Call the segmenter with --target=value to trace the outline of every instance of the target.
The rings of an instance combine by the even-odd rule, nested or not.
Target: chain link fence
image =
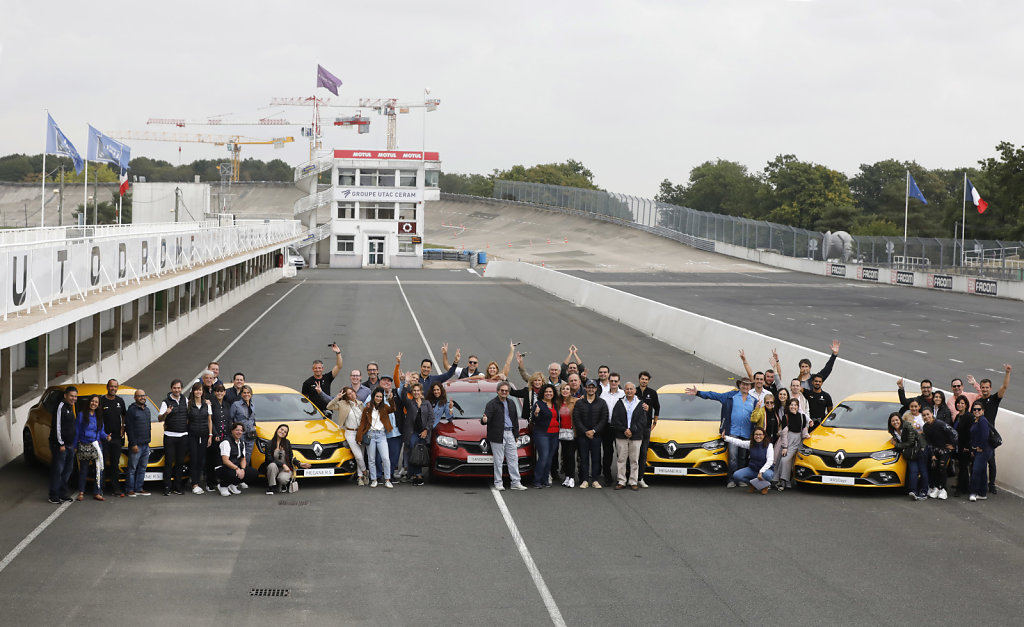
[[[825,257],[827,243],[825,233],[763,221],[699,211],[636,196],[602,191],[498,179],[494,183],[493,198],[503,200],[559,208],[602,220],[618,222],[671,238],[705,250],[713,250],[715,242],[775,252],[786,256],[822,260],[831,258],[850,263],[859,263],[883,267],[956,273],[1024,281],[1024,241],[967,240],[962,251],[960,241],[949,238],[928,238],[879,236],[849,236],[847,248],[837,247],[833,237],[830,257]]]

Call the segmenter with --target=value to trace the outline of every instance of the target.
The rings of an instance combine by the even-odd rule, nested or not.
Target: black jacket
[[[188,422],[188,414],[186,404],[187,400],[184,395],[180,396],[179,400],[175,401],[169,394],[163,401],[170,410],[164,417],[164,431],[182,433],[187,432]]]
[[[210,410],[204,402],[197,407],[193,399],[187,403],[188,426],[188,432],[192,435],[201,435],[205,436],[209,435]]]
[[[151,441],[151,416],[149,407],[145,406],[139,406],[138,403],[133,403],[128,407],[125,422],[125,428],[129,446],[142,445],[149,445]]]
[[[414,399],[410,398],[405,398],[405,414],[400,429],[404,436],[413,433],[419,433],[425,430],[431,430],[433,425],[433,408],[430,402],[423,398],[421,404],[418,408]]]
[[[626,438],[625,433],[628,427],[631,433],[629,439],[634,440],[642,440],[644,435],[644,431],[648,422],[646,414],[639,399],[630,419],[627,422],[627,411],[625,405],[625,400],[624,398],[617,401],[612,412],[610,426],[616,438]]]
[[[492,443],[503,443],[505,427],[504,418],[504,408],[500,399],[497,396],[486,403],[484,415],[481,419],[481,423],[487,426],[487,440]],[[519,437],[519,420],[517,404],[510,396],[507,401],[509,416],[513,426],[513,437]]]
[[[213,433],[212,434],[216,441],[221,441],[229,437],[229,430],[231,422],[229,412],[231,404],[227,402],[227,394],[223,402],[218,402],[216,397],[211,400]]]
[[[534,392],[532,387],[528,385],[526,387],[510,390],[509,397],[516,397],[520,399],[524,408],[532,408],[536,402],[538,402],[540,397]],[[526,418],[528,422],[532,422],[532,410],[527,413]]]
[[[608,424],[609,419],[607,405],[599,396],[595,396],[594,402],[589,402],[585,396],[577,400],[573,409],[573,423],[578,436],[584,436],[586,431],[594,430],[598,436],[604,431]]]
[[[62,446],[69,447],[74,447],[76,443],[77,432],[76,431],[76,412],[73,404],[68,404],[65,400],[61,399],[54,411],[54,414],[52,419],[49,439],[51,447],[58,448]]]
[[[641,400],[641,402],[648,404],[650,410],[645,412],[648,417],[647,429],[652,428],[653,417],[660,415],[660,401],[656,390],[649,386],[643,390],[637,387],[636,394]]]
[[[124,419],[126,412],[126,406],[125,402],[121,396],[117,395],[111,400],[105,395],[100,395],[100,405],[98,413],[102,416],[104,424],[104,429],[111,437],[111,441],[124,440],[121,435],[124,425]]]

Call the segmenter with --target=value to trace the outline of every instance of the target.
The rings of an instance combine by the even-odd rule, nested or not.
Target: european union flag
[[[927,206],[928,202],[924,197],[912,175],[908,172],[908,197],[916,198]]]

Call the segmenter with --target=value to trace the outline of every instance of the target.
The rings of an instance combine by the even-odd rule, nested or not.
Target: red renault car
[[[432,468],[431,475],[437,477],[484,477],[493,478],[493,458],[490,444],[486,438],[486,426],[480,423],[487,403],[496,397],[497,382],[459,380],[445,384],[447,397],[454,402],[453,419],[450,423],[443,421],[436,428],[431,446]],[[533,449],[527,421],[520,417],[517,440],[519,469],[524,482],[532,474],[534,462]],[[518,399],[510,396],[509,401],[514,402],[522,417],[521,405]]]

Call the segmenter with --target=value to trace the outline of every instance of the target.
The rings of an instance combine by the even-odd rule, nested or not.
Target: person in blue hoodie
[[[738,390],[722,393],[706,391],[698,391],[696,387],[688,387],[685,393],[717,401],[723,404],[721,432],[738,439],[750,441],[752,427],[751,416],[757,404],[757,398],[750,393],[751,381],[745,377],[738,380]],[[727,442],[727,450],[730,478],[727,484],[726,488],[735,488],[738,484],[733,478],[736,472],[742,468],[746,467],[749,454],[748,449],[733,442]]]
[[[102,478],[103,460],[102,443],[109,442],[112,437],[105,432],[102,418],[98,414],[100,399],[98,395],[92,395],[89,399],[88,409],[78,413],[76,424],[76,431],[77,453],[79,464],[79,493],[77,497],[78,502],[84,500],[84,495],[90,462],[95,465],[96,473],[96,480],[94,488],[94,500],[105,501],[102,495]]]

